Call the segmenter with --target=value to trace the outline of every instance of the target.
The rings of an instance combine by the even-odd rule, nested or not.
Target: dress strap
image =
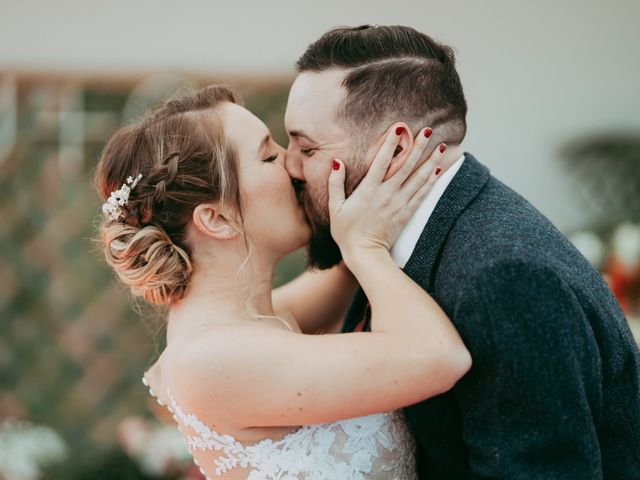
[[[278,319],[282,322],[283,322],[290,331],[295,333],[295,332],[289,323],[283,318],[279,316],[274,317]]]

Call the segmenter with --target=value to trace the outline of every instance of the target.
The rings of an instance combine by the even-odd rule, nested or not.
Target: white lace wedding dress
[[[207,479],[245,480],[417,480],[415,465],[415,441],[409,431],[402,410],[376,414],[323,424],[305,425],[278,440],[266,439],[253,444],[242,444],[231,435],[218,433],[181,407],[167,389],[168,408],[186,440],[195,462]],[[151,388],[145,375],[142,381],[161,405],[166,405]]]
[[[202,422],[194,415],[183,410],[168,392],[171,403],[168,407],[186,440],[195,461],[207,479],[290,480],[416,480],[414,455],[415,443],[409,432],[401,410],[355,418],[324,424],[306,425],[278,440],[266,439],[252,445],[243,445],[232,436],[217,433]],[[157,398],[154,392],[149,388],[151,394]]]

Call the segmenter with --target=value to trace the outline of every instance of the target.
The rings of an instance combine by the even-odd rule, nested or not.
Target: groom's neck
[[[463,155],[464,151],[463,147],[459,144],[455,144],[451,145],[447,145],[447,148],[444,154],[437,162],[438,166],[443,169],[442,173],[445,173],[451,166],[457,162],[459,158]],[[421,165],[417,165],[415,169],[417,170]],[[438,148],[439,145],[434,148]]]
[[[459,158],[463,155],[464,151],[463,146],[459,145],[447,145],[447,148],[443,156],[439,162],[440,167],[445,171],[458,161]]]

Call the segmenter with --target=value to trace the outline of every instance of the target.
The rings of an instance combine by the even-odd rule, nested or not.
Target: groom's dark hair
[[[436,142],[460,143],[465,136],[467,107],[461,83],[455,67],[455,56],[451,48],[410,27],[402,26],[374,26],[365,25],[357,27],[341,27],[330,30],[308,47],[296,64],[297,72],[319,72],[336,68],[347,69],[343,84],[348,94],[338,117],[360,132],[380,133],[395,121],[406,121],[416,134],[421,127],[432,126]]]

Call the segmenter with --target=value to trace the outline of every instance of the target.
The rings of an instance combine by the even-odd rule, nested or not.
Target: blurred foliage
[[[152,309],[137,308],[125,289],[118,285],[102,260],[93,238],[100,201],[91,186],[92,174],[104,143],[122,121],[122,113],[135,86],[134,82],[83,82],[41,78],[37,79],[15,79],[17,135],[12,150],[0,163],[0,319],[0,417],[18,417],[51,426],[65,438],[72,453],[73,465],[67,465],[50,478],[144,478],[115,449],[117,423],[126,415],[147,413],[148,392],[141,382],[142,373],[154,361],[163,342],[162,317]],[[287,145],[282,123],[289,84],[286,79],[265,81],[256,80],[236,83],[248,108],[265,121],[278,141]],[[284,260],[276,273],[280,284],[298,274],[303,267],[303,252],[297,252]],[[195,84],[214,83],[208,79],[199,79]]]
[[[82,480],[92,480],[96,479],[105,480],[152,480],[158,477],[151,477],[145,474],[135,462],[123,451],[115,447],[111,447],[102,451],[96,452],[87,452],[74,457],[72,461],[64,462],[66,463],[62,466],[48,473],[47,478]],[[177,477],[164,477],[167,478],[179,478]]]

